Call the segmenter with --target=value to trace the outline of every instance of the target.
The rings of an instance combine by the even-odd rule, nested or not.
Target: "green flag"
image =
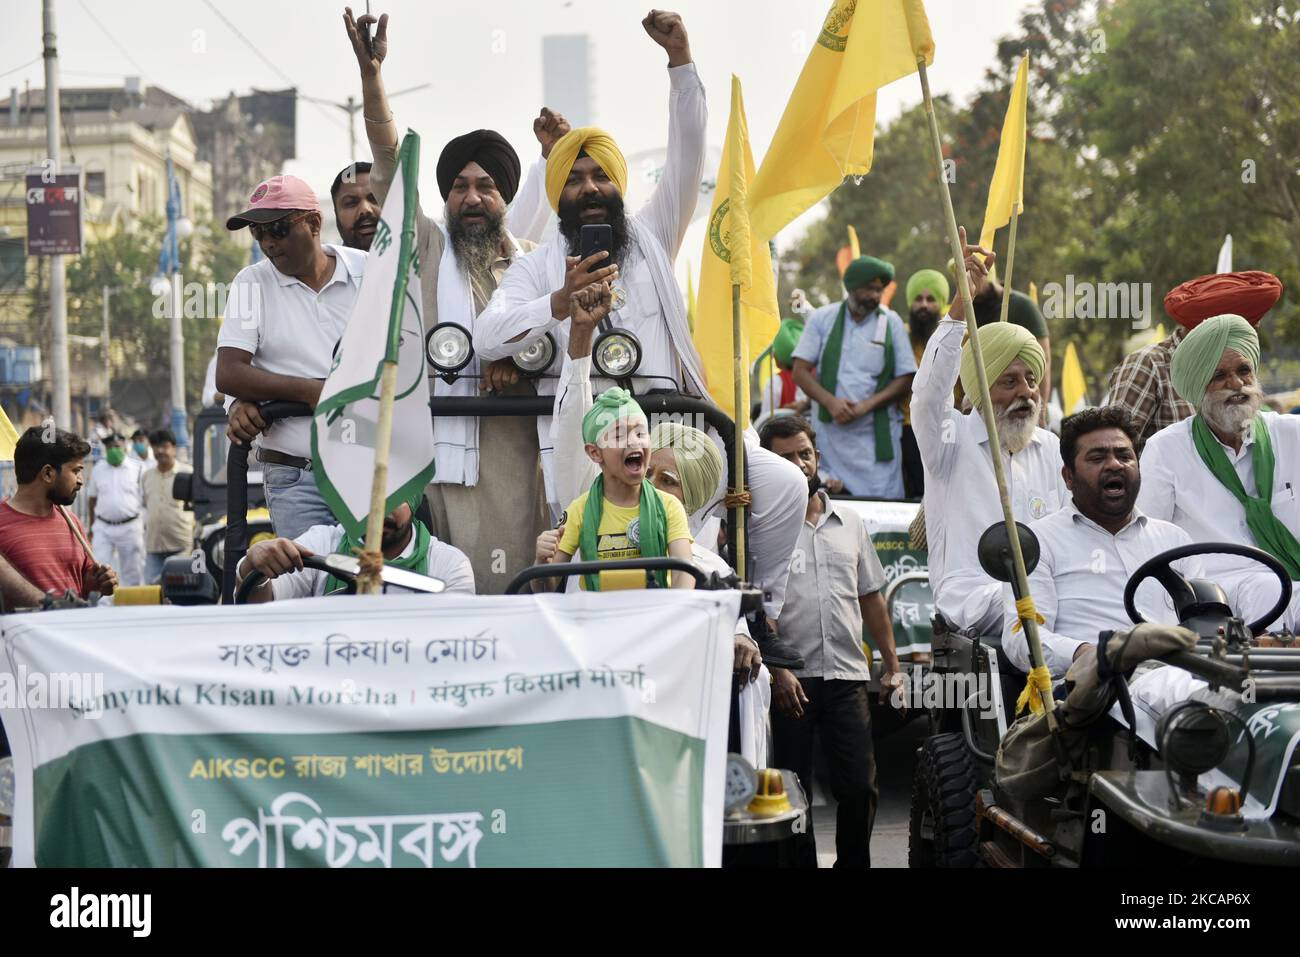
[[[312,432],[313,462],[318,485],[333,513],[355,541],[364,536],[373,482],[381,370],[386,360],[399,363],[386,496],[386,512],[417,498],[434,474],[434,447],[430,414],[419,276],[421,265],[415,253],[419,136],[409,130],[401,145],[395,173],[372,244],[358,296],[315,411]]]

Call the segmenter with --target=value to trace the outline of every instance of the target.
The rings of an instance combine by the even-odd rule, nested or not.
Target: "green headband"
[[[589,444],[598,444],[600,438],[607,429],[623,419],[646,421],[645,413],[627,390],[612,386],[595,399],[592,407],[584,416],[582,426],[583,441]]]

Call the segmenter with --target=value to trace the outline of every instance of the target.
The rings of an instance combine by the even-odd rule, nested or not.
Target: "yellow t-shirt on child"
[[[639,505],[625,507],[616,505],[605,498],[597,538],[597,561],[609,561],[642,557],[639,546]],[[572,555],[574,561],[587,560],[580,553],[580,540],[589,491],[576,498],[568,508],[564,534],[558,545],[560,551]],[[658,495],[665,512],[667,528],[666,545],[682,539],[692,541],[684,506],[675,496],[664,494],[651,486],[647,486],[652,493]],[[646,573],[640,570],[622,570],[600,573],[601,591],[645,588]],[[580,587],[585,589],[585,581],[579,578]]]

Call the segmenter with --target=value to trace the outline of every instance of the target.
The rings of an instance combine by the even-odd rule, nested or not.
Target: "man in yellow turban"
[[[940,270],[927,268],[913,273],[906,285],[906,300],[909,312],[907,327],[915,361],[919,364],[926,344],[937,327],[938,321],[947,310],[950,299],[950,286],[947,278]],[[909,499],[920,498],[924,490],[924,472],[911,423],[910,394],[900,405],[903,416],[902,449],[902,466],[905,497]]]
[[[1240,315],[1226,314],[1205,319],[1189,331],[1175,349],[1169,373],[1176,392],[1196,409],[1197,414],[1160,430],[1148,440],[1141,460],[1143,484],[1137,505],[1145,514],[1178,524],[1197,542],[1233,542],[1257,547],[1273,555],[1287,570],[1297,591],[1278,624],[1294,632],[1300,622],[1300,504],[1295,487],[1300,485],[1300,416],[1263,411],[1263,393],[1258,380],[1261,347],[1253,325]],[[1207,576],[1225,588],[1235,612],[1248,621],[1261,617],[1277,600],[1280,586],[1274,574],[1248,559],[1207,554],[1203,560]]]
[[[959,297],[930,339],[913,382],[911,412],[913,428],[925,470],[924,506],[931,585],[938,611],[959,629],[980,635],[1002,631],[1001,584],[990,579],[977,562],[976,545],[986,528],[1004,520],[990,456],[1000,452],[1009,482],[1013,509],[1017,520],[1027,524],[1050,514],[1071,500],[1062,476],[1058,438],[1037,425],[1040,411],[1039,381],[1045,370],[1044,352],[1031,331],[1011,323],[993,322],[978,329],[997,429],[991,441],[979,410],[963,416],[953,405],[953,387],[959,375],[967,395],[980,402],[971,344],[963,344],[967,329],[962,301]],[[977,246],[966,248],[965,264],[972,289],[980,287],[994,258],[992,253]]]
[[[594,283],[608,282],[614,298],[607,325],[633,333],[642,353],[629,385],[633,392],[667,388],[698,396],[707,395],[701,361],[691,338],[683,297],[672,268],[696,203],[705,160],[707,112],[703,85],[692,59],[688,37],[679,15],[654,10],[641,22],[646,34],[667,52],[670,87],[667,158],[658,183],[645,206],[633,216],[624,211],[628,174],[624,156],[609,133],[591,126],[573,130],[557,141],[548,158],[545,181],[548,199],[559,216],[559,236],[511,266],[488,307],[476,317],[473,339],[475,353],[482,361],[508,357],[549,335],[555,341],[558,373],[567,353],[573,295]],[[549,419],[537,421],[549,499],[556,516],[563,504],[555,489]],[[613,251],[579,259],[583,226],[611,226]],[[556,378],[537,379],[539,392],[554,393]],[[626,382],[597,378],[595,392]]]

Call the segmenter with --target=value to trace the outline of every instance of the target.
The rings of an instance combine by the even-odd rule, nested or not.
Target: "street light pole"
[[[113,287],[103,286],[103,299],[102,330],[101,338],[102,354],[104,369],[104,409],[111,408],[111,373],[110,348],[110,296],[115,291]]]
[[[52,406],[56,426],[71,430],[70,381],[67,330],[65,264],[63,255],[51,255],[50,260],[51,274],[50,291]],[[43,0],[43,51],[45,75],[45,101],[48,165],[46,175],[55,176],[60,170],[60,99],[54,11],[54,0]]]

